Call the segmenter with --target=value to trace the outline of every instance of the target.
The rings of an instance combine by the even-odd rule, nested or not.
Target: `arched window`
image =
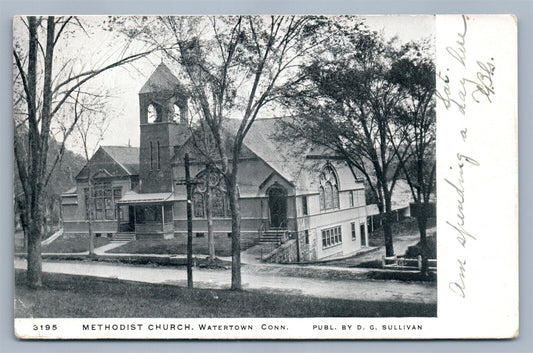
[[[194,216],[196,217],[203,218],[204,216],[204,197],[202,193],[196,192],[193,197]]]
[[[151,104],[150,104],[147,109],[147,122],[149,123],[153,123],[158,121],[158,116],[156,108]]]
[[[330,182],[326,182],[325,189],[325,209],[330,209],[334,207],[333,198],[333,188],[331,183]]]
[[[337,185],[334,185],[333,188],[333,207],[335,208],[339,208],[339,193]]]
[[[180,122],[180,108],[175,104],[173,104],[172,107],[172,115],[171,120],[175,122]]]
[[[320,194],[319,195],[320,209],[325,209],[325,196],[324,187],[320,186],[320,191],[319,189]]]
[[[319,181],[320,185],[319,189],[320,205],[321,209],[324,210],[339,208],[339,192],[338,183],[335,171],[333,167],[328,163],[323,169],[319,177]]]
[[[215,217],[224,217],[225,215],[225,198],[223,192],[218,189],[212,188],[211,191],[211,195],[212,201],[211,199],[212,209],[212,216]]]
[[[207,185],[209,185],[210,193],[211,213],[212,217],[221,218],[230,216],[229,202],[226,196],[226,189],[225,182],[221,175],[214,170],[208,171],[204,170],[196,176],[197,183],[196,186],[196,191],[194,197],[195,217],[203,218],[206,214],[206,208],[207,206],[205,200],[208,190]],[[197,210],[197,208],[202,210]]]

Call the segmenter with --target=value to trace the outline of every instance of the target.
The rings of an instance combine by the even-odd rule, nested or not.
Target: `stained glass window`
[[[327,210],[341,207],[340,206],[339,201],[339,194],[338,183],[336,175],[334,170],[332,166],[328,164],[322,171],[319,178],[320,186],[319,190],[320,202],[320,206],[322,210]]]

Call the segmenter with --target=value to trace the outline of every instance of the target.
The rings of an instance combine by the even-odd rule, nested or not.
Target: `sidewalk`
[[[257,267],[253,265],[242,267],[242,279],[243,289],[268,293],[281,292],[286,294],[303,295],[322,298],[332,298],[352,300],[381,301],[393,300],[402,302],[419,303],[437,303],[437,289],[435,283],[364,280],[338,280],[294,277],[284,276],[271,267],[271,271],[258,271]],[[185,267],[152,267],[92,262],[79,262],[43,261],[43,271],[47,272],[100,277],[142,282],[186,286],[187,282],[187,276]],[[196,288],[206,288],[229,289],[231,281],[231,270],[213,270],[193,268],[193,279]],[[15,269],[26,269],[26,263],[25,259],[15,258]],[[343,269],[343,271],[360,271],[363,269]]]

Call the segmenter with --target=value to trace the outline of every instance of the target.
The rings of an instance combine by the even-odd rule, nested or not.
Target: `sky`
[[[109,90],[113,95],[108,104],[109,125],[99,145],[139,146],[139,115],[138,92],[160,62],[164,61],[178,77],[175,66],[163,59],[161,54],[157,53],[125,67],[111,70],[89,83],[92,88]],[[362,17],[371,30],[382,31],[385,38],[390,39],[396,36],[400,42],[423,39],[434,34],[434,16],[388,15]],[[117,37],[115,33],[97,28],[94,36],[83,35],[69,38],[68,49],[83,53],[83,58],[89,62],[93,61],[104,53],[121,54],[116,52],[117,44]],[[69,149],[81,154],[81,150],[78,140],[72,138],[67,145]],[[85,21],[97,26],[102,20],[102,16],[84,17]],[[95,140],[92,144],[95,151],[98,144]]]

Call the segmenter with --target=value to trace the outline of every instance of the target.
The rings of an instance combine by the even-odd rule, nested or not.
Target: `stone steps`
[[[135,233],[117,233],[113,235],[112,242],[116,242],[131,241],[136,239],[136,237]]]
[[[268,230],[270,231],[266,231],[260,236],[259,241],[261,243],[278,243],[280,242],[282,237],[285,232],[285,230]]]

